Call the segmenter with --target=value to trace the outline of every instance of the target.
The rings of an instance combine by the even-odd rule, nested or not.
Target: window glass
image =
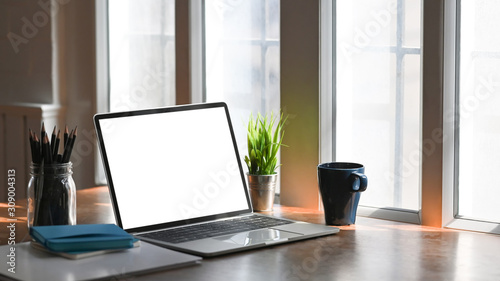
[[[274,0],[230,1],[226,0],[205,0],[205,52],[206,94],[205,101],[210,102],[223,101],[228,104],[241,156],[247,155],[246,123],[251,112],[255,115],[258,111],[263,114],[272,112],[279,113],[280,107],[280,48],[279,19],[280,0]]]
[[[369,188],[361,197],[360,205],[420,210],[420,173],[422,161],[420,123],[421,116],[420,73],[421,0],[362,0],[358,1],[338,0],[336,12],[336,53],[337,60],[336,71],[336,121],[336,161],[361,162],[366,168],[366,173],[370,181]]]
[[[175,104],[175,0],[148,0],[142,1],[124,0],[109,0],[108,16],[109,24],[109,55],[110,89],[109,103],[110,111],[122,111],[170,105]]]
[[[459,50],[459,84],[457,109],[459,117],[456,124],[458,128],[458,178],[458,216],[488,221],[500,222],[500,205],[497,200],[500,196],[500,186],[492,177],[500,168],[500,139],[500,83],[500,35],[497,31],[497,27],[500,23],[498,15],[500,11],[500,2],[493,0],[477,0],[473,1],[460,1]]]

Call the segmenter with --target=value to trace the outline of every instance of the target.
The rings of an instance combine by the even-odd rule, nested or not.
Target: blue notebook
[[[85,225],[65,225],[43,226],[35,226],[30,229],[30,235],[39,243],[48,249],[55,252],[66,252],[89,251],[112,249],[124,249],[134,247],[134,242],[138,240],[115,224],[87,224]]]

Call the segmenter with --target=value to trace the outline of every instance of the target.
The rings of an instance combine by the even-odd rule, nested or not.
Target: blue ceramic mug
[[[324,207],[325,221],[326,225],[349,225],[355,223],[357,209],[360,197],[360,192],[366,191],[367,185],[367,178],[364,174],[365,169],[363,165],[355,163],[341,162],[332,162],[318,165],[318,181]]]

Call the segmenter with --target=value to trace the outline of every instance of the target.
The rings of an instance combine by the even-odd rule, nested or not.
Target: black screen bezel
[[[171,227],[203,222],[234,216],[251,213],[252,208],[241,161],[232,125],[227,104],[223,102],[216,102],[214,103],[208,103],[184,105],[129,111],[95,114],[93,118],[101,157],[104,167],[109,189],[113,209],[117,225],[123,228],[122,220],[116,196],[115,189],[106,153],[106,145],[103,140],[102,131],[100,121],[106,119],[118,118],[134,116],[173,112],[205,109],[212,108],[224,108],[234,149],[235,155],[238,165],[247,203],[247,209],[239,210],[227,213],[223,213],[201,217],[158,224],[146,226],[124,229],[126,231],[132,233],[149,231]]]

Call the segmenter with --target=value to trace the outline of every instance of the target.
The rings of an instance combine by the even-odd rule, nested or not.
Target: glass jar
[[[28,228],[32,226],[53,225],[72,225],[76,224],[76,187],[72,175],[72,162],[67,163],[47,164],[38,164],[32,163],[30,166],[30,173],[31,177],[28,184],[27,216]]]

